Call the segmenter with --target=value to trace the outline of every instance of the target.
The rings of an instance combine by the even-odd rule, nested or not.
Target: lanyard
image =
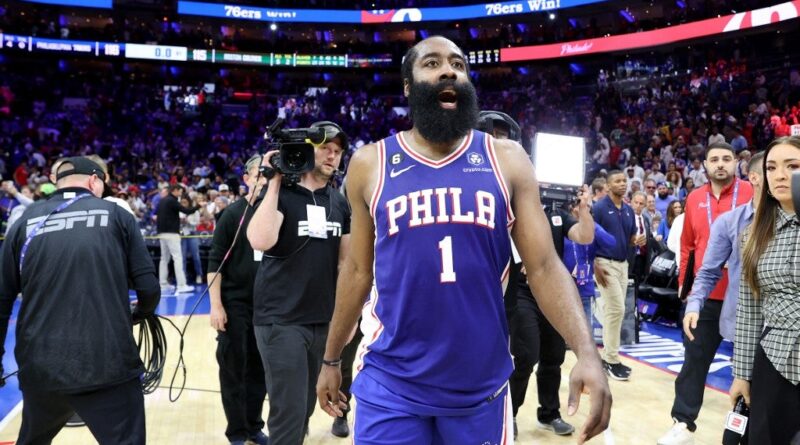
[[[574,268],[572,272],[576,285],[581,286],[585,285],[587,283],[590,272],[590,266],[588,256],[588,246],[581,245],[584,249],[584,265],[579,263],[577,249],[577,243],[570,240],[572,247],[575,264]]]
[[[50,217],[62,211],[74,203],[83,198],[90,196],[90,194],[87,193],[76,196],[69,200],[62,203],[43,218],[30,230],[22,247],[20,256],[19,267],[20,276],[21,275],[24,261],[26,254],[32,240],[38,233]]]
[[[576,266],[580,265],[578,258],[577,247],[577,243],[573,242],[575,241],[570,240],[572,247]],[[584,252],[584,257],[585,263],[583,263],[587,265],[589,264],[588,257],[588,246]]]
[[[739,186],[740,182],[738,178],[734,179],[734,183],[735,181],[731,210],[734,210],[736,208],[738,196]],[[712,223],[711,200],[710,193],[708,192],[706,193],[707,203],[706,209],[707,211],[707,216],[709,228],[711,227]]]

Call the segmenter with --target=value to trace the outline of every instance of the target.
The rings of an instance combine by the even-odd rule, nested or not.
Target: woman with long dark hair
[[[750,434],[760,445],[787,444],[800,432],[800,251],[800,227],[791,196],[791,180],[793,172],[800,172],[800,137],[783,137],[775,140],[768,146],[765,156],[765,182],[752,224],[744,236],[742,277],[745,281],[740,288],[734,348],[734,381],[729,392],[733,403],[741,394],[751,409]]]
[[[684,201],[691,191],[693,191],[695,187],[694,180],[688,176],[684,181],[678,195],[678,200]]]
[[[668,238],[673,222],[677,216],[683,213],[683,206],[682,202],[676,200],[669,204],[667,211],[666,218],[662,220],[657,229],[658,241],[662,241],[662,239],[665,243]]]

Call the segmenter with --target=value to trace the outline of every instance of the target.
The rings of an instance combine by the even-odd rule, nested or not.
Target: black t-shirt
[[[256,276],[254,292],[254,325],[279,324],[317,324],[328,323],[332,317],[341,237],[350,233],[350,222],[351,212],[345,197],[329,186],[312,192],[298,185],[293,187],[282,187],[279,194],[278,209],[284,216],[276,245],[271,249],[265,252]],[[315,205],[324,208],[327,222],[327,240],[308,237],[308,205]]]
[[[89,193],[85,188],[61,189],[49,199],[32,204],[13,227],[2,249],[0,291],[0,343],[4,340],[8,317],[18,292],[24,295],[17,320],[15,352],[19,366],[20,387],[50,391],[81,392],[114,385],[139,377],[144,370],[132,333],[132,320],[127,284],[133,281],[139,300],[139,306],[146,312],[152,311],[158,303],[160,292],[154,266],[134,217],[116,204],[90,196],[77,200],[63,210],[50,216],[28,246],[20,273],[20,258],[27,234],[40,219],[74,196]]]
[[[544,210],[547,217],[553,240],[555,249],[559,258],[563,258],[564,244],[564,237],[566,237],[569,231],[577,222],[570,214],[559,207],[554,208],[548,205]],[[533,297],[531,290],[527,282],[527,276],[521,273],[518,280],[518,295],[532,299]]]
[[[230,311],[230,305],[238,305],[252,309],[254,280],[260,263],[256,261],[254,252],[246,236],[247,229],[257,206],[260,204],[260,200],[256,201],[255,206],[250,208],[246,199],[242,198],[234,202],[223,211],[215,228],[208,260],[208,270],[211,274],[216,271],[234,240],[242,216],[246,210],[246,215],[236,243],[231,251],[230,255],[221,272],[221,289],[222,303]]]

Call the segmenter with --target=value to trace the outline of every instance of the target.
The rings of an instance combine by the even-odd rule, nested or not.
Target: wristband
[[[337,359],[331,360],[327,360],[323,359],[322,362],[325,365],[333,367],[337,367],[341,365],[343,359],[339,358]]]

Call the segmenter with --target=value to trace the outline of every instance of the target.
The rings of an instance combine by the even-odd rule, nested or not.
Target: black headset
[[[341,175],[344,171],[345,165],[345,156],[349,150],[349,138],[340,125],[334,122],[325,120],[327,121],[319,121],[312,124],[310,128],[325,128],[325,142],[329,141],[334,138],[339,137],[341,141],[342,155],[339,166],[336,173]]]
[[[484,110],[479,113],[477,129],[486,133],[493,134],[496,125],[499,123],[504,126],[508,127],[509,139],[519,142],[521,142],[521,130],[516,121],[507,114],[503,112],[491,110]]]

